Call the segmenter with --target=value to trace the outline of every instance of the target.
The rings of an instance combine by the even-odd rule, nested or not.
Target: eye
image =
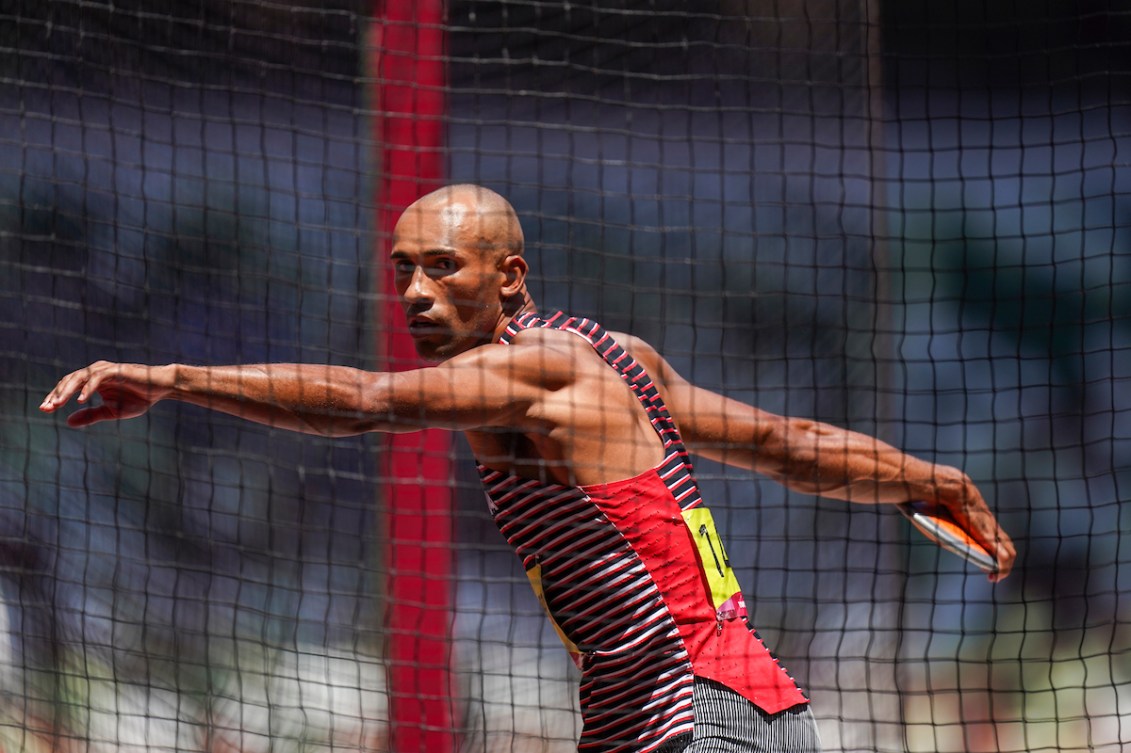
[[[394,272],[399,275],[408,275],[412,273],[416,265],[410,261],[403,259],[398,259],[394,261],[393,266]]]
[[[431,274],[448,274],[457,271],[459,267],[455,259],[448,257],[437,257],[431,261],[429,266]]]

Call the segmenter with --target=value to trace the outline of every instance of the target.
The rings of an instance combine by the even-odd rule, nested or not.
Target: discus
[[[958,524],[950,513],[943,507],[922,501],[913,501],[896,505],[900,511],[921,533],[944,549],[955,554],[988,573],[994,573],[998,570],[996,560],[985,547],[975,540]]]

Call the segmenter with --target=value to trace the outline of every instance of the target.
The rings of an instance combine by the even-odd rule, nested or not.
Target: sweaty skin
[[[465,432],[476,458],[494,470],[571,485],[588,485],[630,478],[655,466],[663,454],[657,437],[627,386],[580,337],[561,331],[523,330],[508,347],[496,343],[512,316],[537,309],[525,285],[527,272],[521,227],[511,205],[500,195],[478,186],[456,184],[423,197],[405,211],[395,228],[390,256],[396,289],[419,356],[437,365],[403,372],[368,372],[340,366],[285,364],[204,367],[175,364],[160,366],[98,362],[63,377],[39,407],[53,413],[75,396],[82,407],[67,419],[73,427],[140,416],[160,400],[178,400],[276,427],[315,434],[341,436],[373,431],[406,432],[432,426]],[[874,438],[823,423],[774,415],[688,383],[646,342],[622,333],[611,333],[652,376],[691,452],[765,475],[794,490],[857,503],[895,503],[920,499],[944,506],[997,560],[998,570],[988,576],[994,583],[1008,576],[1017,553],[969,476],[957,469],[920,460]]]

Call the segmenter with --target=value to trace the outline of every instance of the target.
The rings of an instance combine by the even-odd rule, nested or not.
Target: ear
[[[524,258],[518,255],[507,255],[500,265],[500,270],[505,274],[505,282],[500,291],[500,295],[504,300],[519,295],[523,291],[528,270],[528,266]]]

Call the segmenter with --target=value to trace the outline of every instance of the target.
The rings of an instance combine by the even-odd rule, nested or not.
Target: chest
[[[469,431],[465,433],[471,450],[477,462],[493,470],[546,482],[574,486],[577,482],[563,447],[548,436],[533,438],[519,432],[499,430],[495,431]]]

